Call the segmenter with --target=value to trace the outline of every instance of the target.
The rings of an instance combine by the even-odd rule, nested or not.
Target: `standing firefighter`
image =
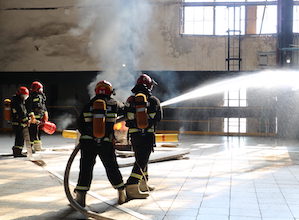
[[[43,122],[48,121],[48,114],[46,106],[46,97],[44,93],[43,92],[43,86],[40,82],[36,81],[31,84],[30,93],[29,99],[26,102],[27,108],[29,113],[34,114],[34,115],[36,119],[36,123],[30,125],[29,129],[30,137],[31,144],[33,144],[33,150],[38,151],[40,151],[42,147],[42,143],[40,139],[41,133],[40,129],[39,131],[38,123],[42,123]]]
[[[126,125],[129,129],[129,134],[135,155],[135,162],[130,176],[126,184],[126,194],[129,199],[140,198],[145,198],[150,195],[145,191],[151,191],[155,188],[147,185],[148,177],[148,173],[147,173],[149,157],[155,145],[155,132],[156,124],[162,119],[162,111],[159,99],[152,95],[151,91],[155,82],[147,74],[142,74],[137,80],[135,87],[131,90],[135,95],[129,97],[126,104],[125,110],[127,118]]]
[[[105,168],[109,180],[113,187],[118,190],[118,203],[120,204],[124,203],[126,199],[123,180],[117,163],[116,156],[113,144],[114,140],[114,132],[113,127],[116,121],[117,115],[123,111],[123,107],[121,104],[111,97],[113,90],[111,83],[105,81],[101,81],[96,85],[95,90],[96,96],[90,100],[88,104],[83,109],[78,120],[78,129],[81,133],[80,142],[81,155],[79,176],[77,185],[75,188],[76,200],[81,206],[85,207],[85,201],[86,193],[90,188],[93,172],[93,168],[95,164],[97,155],[99,156]]]
[[[13,148],[12,147],[14,157],[24,157],[23,153],[22,155],[22,150],[24,146],[24,137],[23,132],[24,128],[28,126],[29,124],[29,120],[27,112],[25,105],[25,101],[29,96],[29,90],[25,87],[19,87],[16,93],[17,94],[12,97],[11,104],[11,122],[15,136],[15,142]]]

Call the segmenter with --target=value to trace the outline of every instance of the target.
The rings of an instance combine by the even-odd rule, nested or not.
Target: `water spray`
[[[232,79],[228,79],[208,84],[209,85],[202,86],[184,94],[168,100],[161,103],[161,106],[166,106],[188,100],[193,99],[200,98],[211,95],[222,93],[229,90],[236,90],[242,88],[271,88],[288,87],[294,91],[299,89],[299,71],[281,70],[269,70],[263,71],[258,73],[245,75],[237,77]]]

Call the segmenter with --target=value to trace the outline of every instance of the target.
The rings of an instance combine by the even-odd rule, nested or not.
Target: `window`
[[[227,133],[246,133],[246,118],[224,118],[224,132]]]
[[[297,5],[296,4],[293,8],[293,18],[294,16],[293,23],[293,32],[295,33],[299,33],[299,6]]]
[[[259,34],[270,34],[277,33],[277,7],[275,6],[257,6],[257,18],[256,23],[257,23],[256,27],[257,27],[256,33]]]
[[[213,7],[185,7],[185,17],[184,32],[190,34],[200,34],[202,35],[207,34],[212,35],[213,33]]]
[[[246,89],[242,88],[241,89],[231,90],[225,92],[224,95],[224,102],[223,106],[226,107],[247,107],[247,94]],[[245,123],[247,122],[246,118],[224,118],[224,124],[223,131],[227,133],[246,133],[247,124]]]
[[[201,35],[227,35],[229,30],[236,30],[242,34],[248,33],[249,34],[273,34],[277,32],[276,24],[277,24],[277,0],[201,0],[184,0],[183,5],[182,34]],[[250,31],[246,31],[245,28],[247,24],[251,25]],[[250,8],[250,11],[247,9]]]
[[[247,96],[246,89],[242,88],[241,89],[235,90],[230,90],[225,92],[224,95],[224,107],[247,107]]]

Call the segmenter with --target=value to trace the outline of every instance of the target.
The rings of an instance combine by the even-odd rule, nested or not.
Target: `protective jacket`
[[[26,106],[29,114],[32,113],[34,113],[35,117],[37,120],[41,120],[42,119],[44,115],[47,110],[46,105],[46,97],[44,93],[34,92],[32,92],[29,97],[26,101]]]
[[[13,126],[17,126],[26,127],[28,123],[28,116],[25,104],[25,102],[19,95],[15,95],[12,97],[11,104],[11,108],[12,124]]]
[[[105,141],[112,142],[114,139],[114,134],[113,125],[115,124],[117,116],[121,114],[123,114],[123,106],[121,103],[110,97],[105,95],[96,95],[95,97],[90,100],[88,104],[84,106],[83,110],[80,115],[77,122],[78,125],[78,129],[81,134],[81,139],[97,139],[93,134],[93,122],[94,114],[96,114],[95,110],[93,108],[93,104],[97,99],[101,99],[105,101],[106,103],[106,112],[103,112],[105,116],[105,136],[100,140]]]
[[[141,129],[137,127],[136,116],[135,100],[135,96],[130,96],[127,100],[125,107],[126,117],[127,117],[126,126],[129,127],[129,134],[130,134],[138,132],[143,132],[154,133],[156,129],[157,122],[159,122],[162,118],[162,108],[161,108],[159,99],[152,95],[151,92],[141,85],[136,85],[132,90],[132,92],[136,94],[138,93],[142,93],[146,95],[148,103],[146,109],[147,107],[148,119],[148,127],[144,129]]]

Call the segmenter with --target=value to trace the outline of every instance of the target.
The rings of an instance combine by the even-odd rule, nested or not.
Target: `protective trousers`
[[[129,185],[134,184],[138,184],[140,180],[144,178],[148,179],[148,172],[147,174],[148,164],[149,158],[155,144],[155,137],[154,133],[143,133],[137,132],[139,133],[132,133],[131,136],[131,141],[135,155],[135,162],[130,176],[126,184]]]
[[[13,128],[13,130],[15,134],[15,140],[14,147],[12,148],[23,149],[24,143],[23,128],[23,127],[18,125],[14,125]]]
[[[80,170],[79,174],[78,183],[75,189],[76,190],[84,191],[88,191],[90,187],[93,175],[93,170],[96,160],[96,156],[99,156],[105,168],[107,176],[110,182],[115,189],[123,188],[124,186],[122,176],[119,170],[118,164],[116,158],[115,150],[114,150],[112,142],[105,142],[97,143],[93,140],[80,140],[81,149]]]
[[[37,150],[41,150],[42,144],[41,140],[40,139],[40,131],[37,124],[31,124],[29,128],[30,138],[31,144],[33,144],[33,149],[39,151]]]

